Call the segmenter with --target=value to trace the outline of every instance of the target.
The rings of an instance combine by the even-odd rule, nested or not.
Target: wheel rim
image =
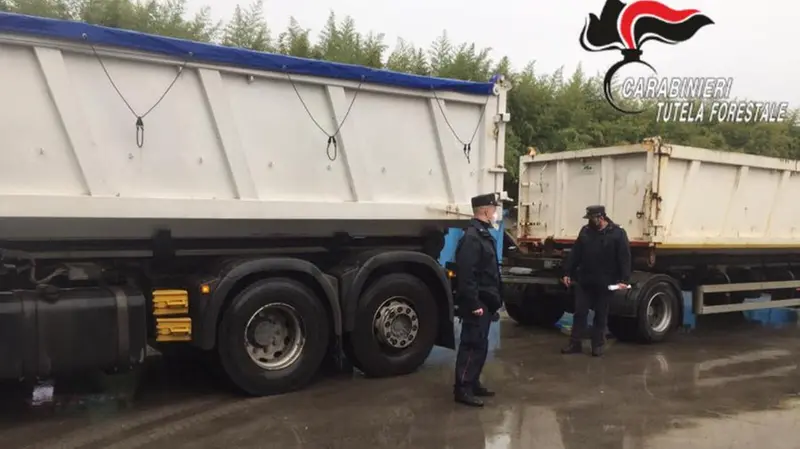
[[[274,303],[262,307],[251,316],[245,328],[244,339],[247,352],[253,362],[263,369],[272,371],[284,369],[296,362],[302,353],[305,342],[305,331],[303,323],[295,308],[287,304],[281,303]]]
[[[657,292],[648,300],[647,311],[647,318],[649,327],[655,332],[662,333],[668,329],[672,320],[672,307],[668,295],[663,292]]]
[[[382,303],[378,308],[374,316],[373,323],[374,334],[380,343],[394,350],[401,350],[409,347],[415,340],[419,330],[419,319],[416,311],[407,298],[401,297],[391,297]]]

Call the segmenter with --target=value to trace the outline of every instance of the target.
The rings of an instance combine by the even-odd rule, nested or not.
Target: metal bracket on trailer
[[[787,281],[761,282],[729,284],[701,285],[696,288],[693,294],[693,310],[696,315],[707,315],[711,314],[775,308],[800,306],[800,299],[789,299],[773,301],[708,306],[704,304],[704,296],[708,293],[726,293],[746,291],[758,291],[782,289],[800,288],[800,280]]]

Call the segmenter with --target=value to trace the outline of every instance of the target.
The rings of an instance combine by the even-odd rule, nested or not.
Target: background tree
[[[291,17],[289,26],[286,31],[280,33],[278,40],[278,49],[280,53],[301,57],[308,58],[315,56],[311,42],[309,29],[305,29],[301,27],[294,17]]]
[[[273,51],[272,44],[271,34],[264,17],[264,13],[263,0],[256,0],[245,10],[239,5],[236,6],[233,16],[229,23],[225,26],[222,40],[222,44],[226,46],[246,48],[258,51]]]
[[[512,117],[507,132],[506,142],[507,190],[515,191],[519,156],[525,153],[528,147],[535,147],[539,153],[635,143],[648,136],[660,135],[671,143],[800,160],[800,129],[797,125],[797,112],[785,123],[661,123],[656,121],[654,109],[638,115],[621,114],[612,109],[603,98],[600,77],[586,75],[581,68],[566,76],[561,69],[551,73],[540,73],[533,62],[515,69],[508,57],[493,62],[488,48],[479,48],[473,43],[453,43],[445,31],[425,50],[399,38],[393,51],[389,52],[382,33],[360,33],[351,17],[340,19],[331,11],[325,26],[314,41],[310,32],[292,18],[287,28],[273,40],[264,15],[263,0],[257,0],[245,8],[237,6],[231,20],[225,25],[212,21],[209,8],[204,8],[192,16],[187,15],[185,0],[0,0],[0,10],[40,16],[69,19],[175,37],[278,52],[289,55],[363,65],[417,74],[478,81],[488,80],[494,73],[501,73],[511,80],[513,88],[509,95],[508,106]]]
[[[423,49],[417,48],[412,44],[408,43],[401,38],[397,42],[395,49],[387,58],[386,68],[390,70],[401,72],[411,73],[419,75],[428,75],[431,71],[427,55]]]

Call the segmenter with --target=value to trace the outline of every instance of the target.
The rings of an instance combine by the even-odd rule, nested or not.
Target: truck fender
[[[438,262],[426,254],[418,252],[398,250],[383,252],[369,257],[354,270],[344,273],[341,277],[341,294],[343,310],[344,331],[349,332],[353,330],[360,297],[370,277],[379,269],[389,265],[401,263],[414,265],[416,269],[428,274],[430,284],[430,279],[435,279],[436,285],[429,285],[433,290],[434,296],[444,298],[444,303],[439,303],[440,324],[447,322],[451,326],[440,326],[439,335],[437,339],[437,345],[452,348],[456,345],[452,326],[453,322],[453,299],[449,281],[444,270]]]
[[[342,335],[342,322],[341,309],[335,285],[335,279],[331,279],[312,263],[300,259],[290,258],[266,258],[245,261],[226,272],[224,276],[218,281],[208,304],[202,309],[195,325],[195,345],[206,350],[212,349],[215,345],[218,317],[230,293],[238,283],[250,275],[293,272],[309,276],[315,280],[317,285],[324,293],[324,298],[329,304],[332,316],[333,328],[337,336]],[[257,279],[264,279],[260,275]]]

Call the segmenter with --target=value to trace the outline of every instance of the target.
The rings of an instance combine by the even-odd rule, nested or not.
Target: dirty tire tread
[[[369,377],[387,377],[408,374],[417,370],[429,355],[435,343],[438,331],[438,308],[434,297],[429,288],[418,278],[408,274],[395,273],[383,276],[368,287],[359,299],[354,328],[345,340],[345,350],[353,365]],[[378,307],[391,296],[403,296],[411,302],[419,318],[419,333],[411,346],[397,354],[390,354],[383,350],[373,332],[373,319]]]
[[[507,315],[516,323],[523,326],[533,325],[532,324],[529,319],[530,317],[525,314],[522,305],[525,301],[525,290],[516,285],[506,286],[503,292],[504,300],[504,308]]]
[[[678,304],[679,299],[676,294],[671,285],[666,282],[658,282],[648,289],[647,294],[643,297],[646,299],[656,292],[661,291],[665,293],[669,299],[671,310],[672,321],[667,329],[661,333],[656,333],[651,330],[647,322],[647,306],[646,301],[640,301],[637,318],[638,340],[641,343],[650,344],[663,342],[667,340],[674,329],[680,308]]]
[[[535,326],[547,328],[553,327],[561,318],[566,311],[566,304],[558,298],[544,296],[534,297],[530,290],[526,290],[519,300],[519,302],[512,302],[505,305],[507,314],[517,323],[524,326]]]
[[[524,326],[529,326],[534,325],[532,315],[525,313],[526,311],[521,304],[511,303],[506,303],[505,308],[506,312],[512,320],[513,320],[518,324]]]
[[[660,343],[666,341],[675,329],[675,322],[679,319],[678,314],[680,310],[678,303],[679,299],[671,285],[664,281],[658,281],[649,286],[640,297],[636,317],[609,317],[609,329],[614,336],[621,341],[648,344]],[[647,319],[647,302],[654,294],[660,292],[664,292],[669,299],[670,306],[672,309],[672,323],[664,332],[660,333],[653,332],[650,328]]]
[[[320,299],[308,288],[299,282],[289,278],[271,278],[256,282],[245,289],[235,297],[225,311],[218,332],[217,351],[221,365],[233,384],[244,393],[255,396],[264,396],[294,391],[309,384],[318,371],[326,355],[330,337],[330,326],[327,313]],[[300,357],[294,364],[284,370],[270,371],[264,370],[254,363],[248,355],[243,341],[245,328],[248,321],[257,310],[271,303],[285,303],[295,308],[303,322],[306,334],[306,341]]]

